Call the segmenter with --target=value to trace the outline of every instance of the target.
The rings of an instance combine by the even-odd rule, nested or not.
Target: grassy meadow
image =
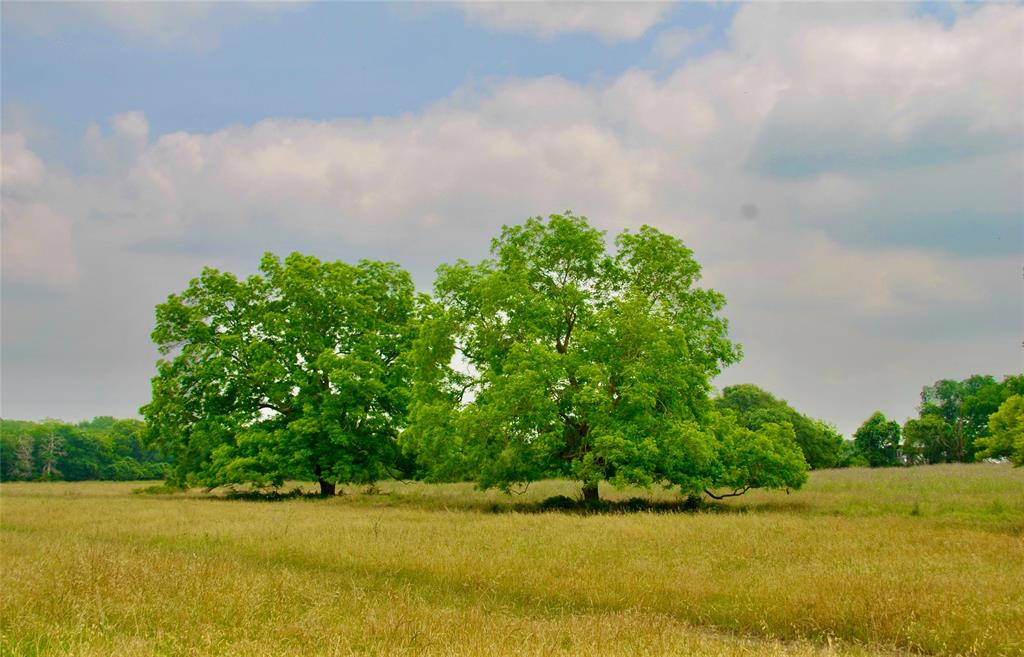
[[[1003,465],[977,464],[873,470],[815,471],[804,491],[758,492],[695,512],[572,513],[536,511],[547,496],[577,494],[572,482],[542,482],[517,495],[475,491],[471,486],[388,483],[323,500],[300,498],[274,502],[231,500],[197,491],[168,495],[140,494],[136,483],[6,483],[0,486],[2,577],[0,581],[0,652],[4,655],[227,655],[236,656],[335,655],[1008,655],[1024,655],[1024,471]],[[674,499],[668,492],[601,489],[606,499]]]

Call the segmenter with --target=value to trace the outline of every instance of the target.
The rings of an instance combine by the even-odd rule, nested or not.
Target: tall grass
[[[298,499],[274,503],[217,500],[207,495],[134,495],[132,484],[5,484],[0,488],[2,653],[15,655],[739,655],[1024,654],[1024,471],[982,464],[893,470],[815,472],[804,491],[762,493],[699,513],[566,514],[513,512],[549,495],[574,493],[570,482],[545,482],[514,498],[474,491],[466,485],[383,484],[369,495],[355,488],[332,500]],[[601,490],[609,498],[638,495]]]

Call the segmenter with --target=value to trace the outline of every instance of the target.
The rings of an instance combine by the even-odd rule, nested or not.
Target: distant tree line
[[[137,419],[120,419],[104,416],[75,424],[52,420],[37,422],[13,420],[0,420],[0,478],[5,481],[63,480],[68,481],[93,480],[133,480],[164,479],[170,465],[167,458],[158,450],[144,446],[145,424]]]
[[[856,432],[845,459],[845,464],[873,467],[978,461],[988,459],[1007,459],[1019,466],[1024,464],[1024,375],[1009,375],[998,381],[992,376],[975,375],[963,380],[944,379],[922,389],[918,417],[907,420],[903,427],[880,412],[873,413]]]

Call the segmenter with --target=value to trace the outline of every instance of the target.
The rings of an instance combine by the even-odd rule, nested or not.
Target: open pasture
[[[383,483],[374,491],[352,488],[332,500],[294,499],[277,502],[226,500],[197,492],[169,495],[138,494],[139,483],[15,483],[0,486],[2,654],[7,655],[874,655],[1024,655],[1024,472],[1003,465],[973,464],[882,470],[815,471],[804,491],[754,493],[695,513],[536,513],[541,499],[578,493],[571,482],[543,482],[516,496],[476,491],[469,486]],[[669,493],[602,489],[602,497],[616,501],[640,495],[668,501]]]

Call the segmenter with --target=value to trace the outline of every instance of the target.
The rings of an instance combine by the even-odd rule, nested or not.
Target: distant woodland
[[[165,478],[169,465],[168,460],[157,450],[144,446],[145,423],[135,419],[120,419],[104,416],[75,424],[53,420],[37,422],[13,420],[0,420],[0,475],[4,481],[19,480],[148,480]]]

